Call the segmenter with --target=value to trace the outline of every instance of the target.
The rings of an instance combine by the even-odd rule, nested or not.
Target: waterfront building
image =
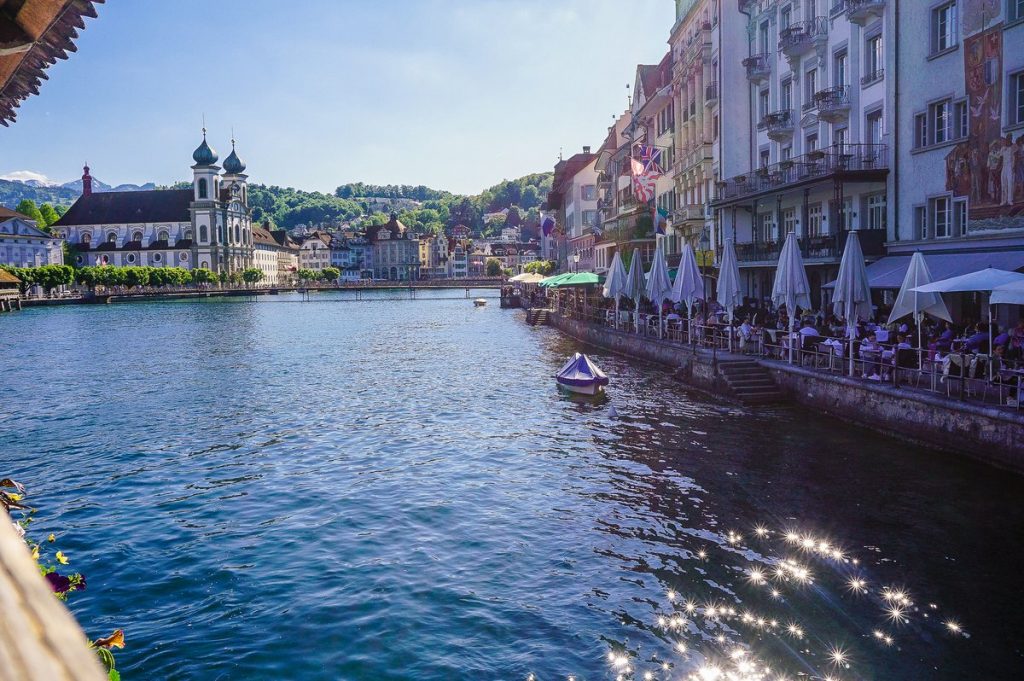
[[[9,265],[19,267],[36,267],[44,265],[64,265],[62,239],[44,231],[36,226],[35,221],[19,213],[0,206],[0,265]]]
[[[404,224],[398,219],[397,214],[392,213],[390,219],[386,224],[367,228],[367,237],[374,247],[374,278],[398,281],[414,281],[420,279],[419,240],[409,232]]]
[[[76,266],[93,265],[142,265],[160,267],[207,268],[219,273],[236,272],[254,266],[254,247],[245,168],[234,148],[226,159],[221,174],[216,152],[208,145],[204,130],[203,141],[193,154],[193,182],[190,188],[95,193],[92,189],[92,179],[88,166],[84,167],[82,195],[53,226],[68,243]]]
[[[873,261],[885,254],[888,192],[891,165],[890,142],[891,100],[886,97],[886,46],[891,40],[891,9],[882,1],[839,2],[808,0],[799,3],[745,1],[719,18],[726,31],[738,21],[746,27],[748,55],[730,55],[724,60],[730,78],[723,81],[722,110],[742,107],[746,98],[746,121],[727,136],[724,143],[733,153],[724,153],[714,204],[726,235],[734,237],[746,295],[762,302],[770,295],[774,270],[786,234],[794,230],[799,237],[816,308],[824,304],[822,286],[835,278],[847,234],[857,229],[866,258]]]
[[[580,270],[592,270],[597,212],[597,187],[598,173],[595,168],[596,156],[589,147],[583,147],[582,151],[558,162],[555,167],[552,187],[547,200],[548,209],[556,212],[554,217],[559,233],[546,236],[547,248],[544,254],[547,259],[558,261],[561,270],[566,271],[574,255],[580,255]]]
[[[447,276],[451,278],[466,278],[468,275],[468,252],[467,241],[463,240],[456,240],[453,236],[449,241],[449,252]]]
[[[332,263],[331,247],[332,239],[330,234],[320,231],[314,231],[301,241],[298,260],[300,269],[309,269],[317,271],[330,267]]]
[[[868,270],[874,287],[898,287],[901,283],[884,272],[891,269],[901,277],[913,252],[922,251],[935,278],[944,278],[991,266],[1008,270],[1024,270],[1024,2],[949,1],[899,7],[897,30],[887,49],[900,82],[888,86],[896,128],[889,145],[895,145],[896,172],[890,185],[887,258]],[[980,319],[988,316],[978,296],[958,296],[952,302],[951,313]],[[896,7],[891,2],[880,12],[889,24],[897,17]],[[997,306],[998,313],[1009,313],[1007,306]]]
[[[260,269],[264,275],[261,283],[271,286],[285,286],[293,283],[298,266],[299,245],[290,238],[285,230],[270,230],[269,225],[253,226],[254,256],[254,266]]]
[[[419,246],[420,272],[422,278],[429,278],[440,279],[448,276],[449,245],[449,238],[443,234],[437,235],[426,235],[419,238]]]

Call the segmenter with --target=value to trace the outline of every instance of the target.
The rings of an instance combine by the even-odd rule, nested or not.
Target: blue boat
[[[574,393],[591,396],[598,394],[608,385],[609,379],[585,354],[576,353],[558,372],[555,376],[557,383],[562,387]]]

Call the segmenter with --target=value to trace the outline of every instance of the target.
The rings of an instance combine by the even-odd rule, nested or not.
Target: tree
[[[97,268],[94,266],[85,266],[75,270],[75,280],[78,284],[86,286],[89,290],[93,290],[99,282],[99,274]]]
[[[251,285],[261,281],[264,277],[264,272],[258,268],[248,268],[242,271],[242,278],[244,282]]]
[[[43,203],[39,208],[40,213],[43,224],[47,227],[51,226],[61,217],[50,203]]]
[[[312,281],[317,279],[318,275],[316,271],[311,269],[305,268],[301,268],[297,271],[297,275],[300,281]]]
[[[231,272],[228,276],[228,281],[232,284],[239,284],[243,283],[243,279],[242,272],[236,270]]]
[[[523,266],[526,273],[533,273],[545,276],[547,276],[553,273],[556,267],[556,263],[552,261],[542,260],[530,262]]]
[[[191,275],[192,282],[196,284],[209,284],[216,283],[218,280],[217,274],[206,268],[200,268],[192,270]]]
[[[17,206],[15,210],[25,216],[36,222],[36,225],[42,228],[47,226],[43,217],[39,209],[33,200],[29,199],[23,199]]]
[[[485,274],[489,277],[496,277],[502,275],[502,265],[500,260],[496,258],[487,258],[485,265]]]
[[[130,266],[122,268],[124,276],[124,283],[131,288],[145,286],[149,284],[150,280],[150,273],[149,268],[145,267]]]
[[[320,279],[326,282],[337,281],[340,277],[341,273],[340,269],[333,267],[326,267],[319,272]]]

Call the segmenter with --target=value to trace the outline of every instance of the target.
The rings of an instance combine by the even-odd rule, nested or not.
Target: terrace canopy
[[[1008,270],[1012,271],[1024,269],[1024,251],[992,252],[923,254],[933,280],[942,280],[989,268]],[[883,257],[867,266],[869,286],[873,289],[900,290],[910,266],[912,255]],[[827,284],[822,288],[833,289],[836,281]]]

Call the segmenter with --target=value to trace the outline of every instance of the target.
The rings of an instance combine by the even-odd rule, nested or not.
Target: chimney
[[[92,178],[87,163],[84,167],[84,172],[82,178],[82,196],[90,196],[92,193]]]
[[[586,154],[591,154],[591,146],[584,146],[583,149],[583,153]]]

